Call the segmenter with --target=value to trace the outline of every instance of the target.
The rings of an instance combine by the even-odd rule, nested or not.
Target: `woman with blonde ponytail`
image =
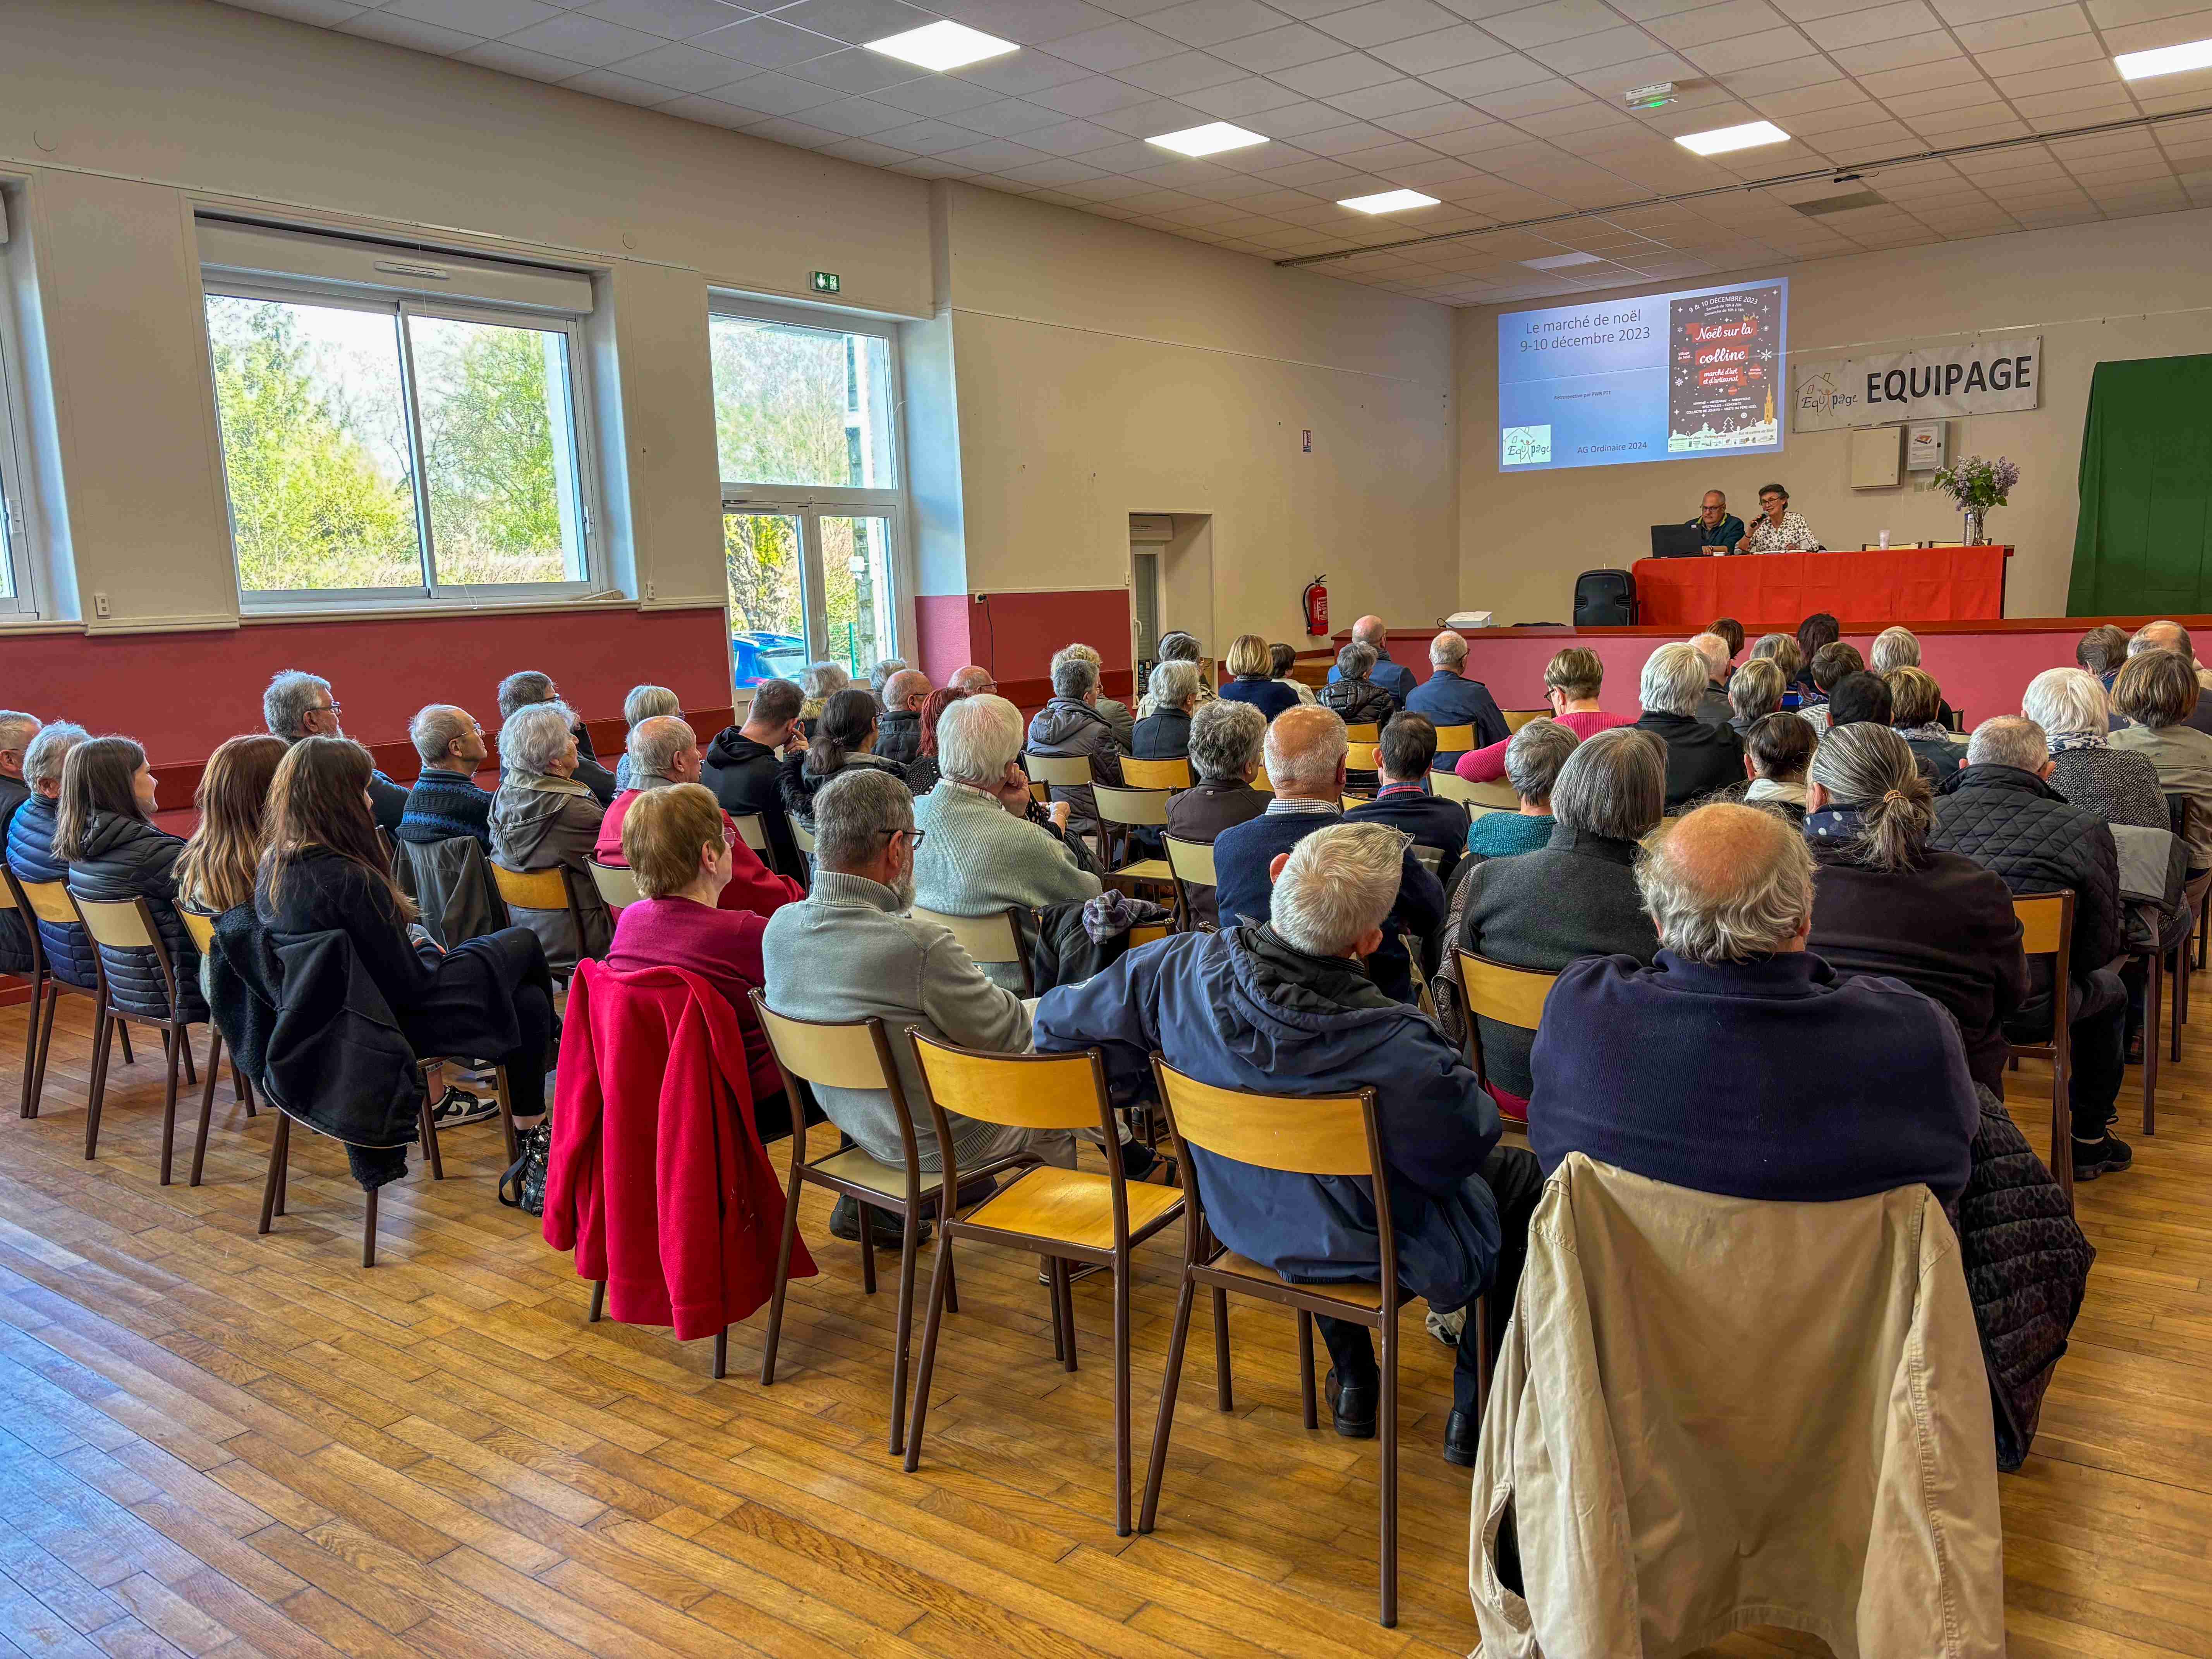
[[[1961,1030],[1966,1065],[1973,1079],[2001,1095],[2008,1047],[2002,1024],[2027,994],[2027,970],[2009,890],[1998,876],[1963,855],[1931,849],[1932,793],[1906,741],[1888,726],[1862,721],[1828,730],[1808,769],[1805,832],[1818,867],[1809,948],[1840,976],[1882,975],[1899,981],[1948,1009]]]

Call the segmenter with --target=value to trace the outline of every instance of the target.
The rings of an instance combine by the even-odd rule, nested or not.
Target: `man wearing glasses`
[[[264,694],[264,722],[270,733],[291,744],[310,736],[344,737],[340,722],[341,707],[328,680],[295,669],[276,673]],[[376,823],[386,832],[396,834],[405,812],[409,792],[378,769],[373,769],[368,791]]]

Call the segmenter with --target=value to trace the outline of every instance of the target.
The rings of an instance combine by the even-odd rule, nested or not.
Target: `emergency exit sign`
[[[841,289],[841,278],[837,273],[817,270],[811,273],[811,287],[814,292],[827,294],[837,294]]]

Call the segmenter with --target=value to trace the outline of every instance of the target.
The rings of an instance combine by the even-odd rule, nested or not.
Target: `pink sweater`
[[[1455,768],[1458,777],[1471,782],[1490,782],[1504,777],[1504,760],[1508,742],[1500,742],[1462,755]],[[1579,741],[1604,730],[1635,724],[1637,715],[1596,711],[1571,711],[1559,718],[1559,722],[1575,732]]]
[[[605,963],[619,974],[635,974],[652,967],[672,966],[693,971],[711,984],[731,1006],[742,1035],[755,1101],[781,1092],[782,1082],[747,994],[765,983],[761,942],[766,919],[752,911],[710,908],[683,897],[660,897],[631,904],[622,910]]]

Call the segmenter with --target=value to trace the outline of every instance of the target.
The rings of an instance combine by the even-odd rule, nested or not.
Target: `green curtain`
[[[2099,363],[2094,371],[2079,475],[2079,514],[2068,606],[2069,615],[2201,614],[2212,605],[2212,355]]]

